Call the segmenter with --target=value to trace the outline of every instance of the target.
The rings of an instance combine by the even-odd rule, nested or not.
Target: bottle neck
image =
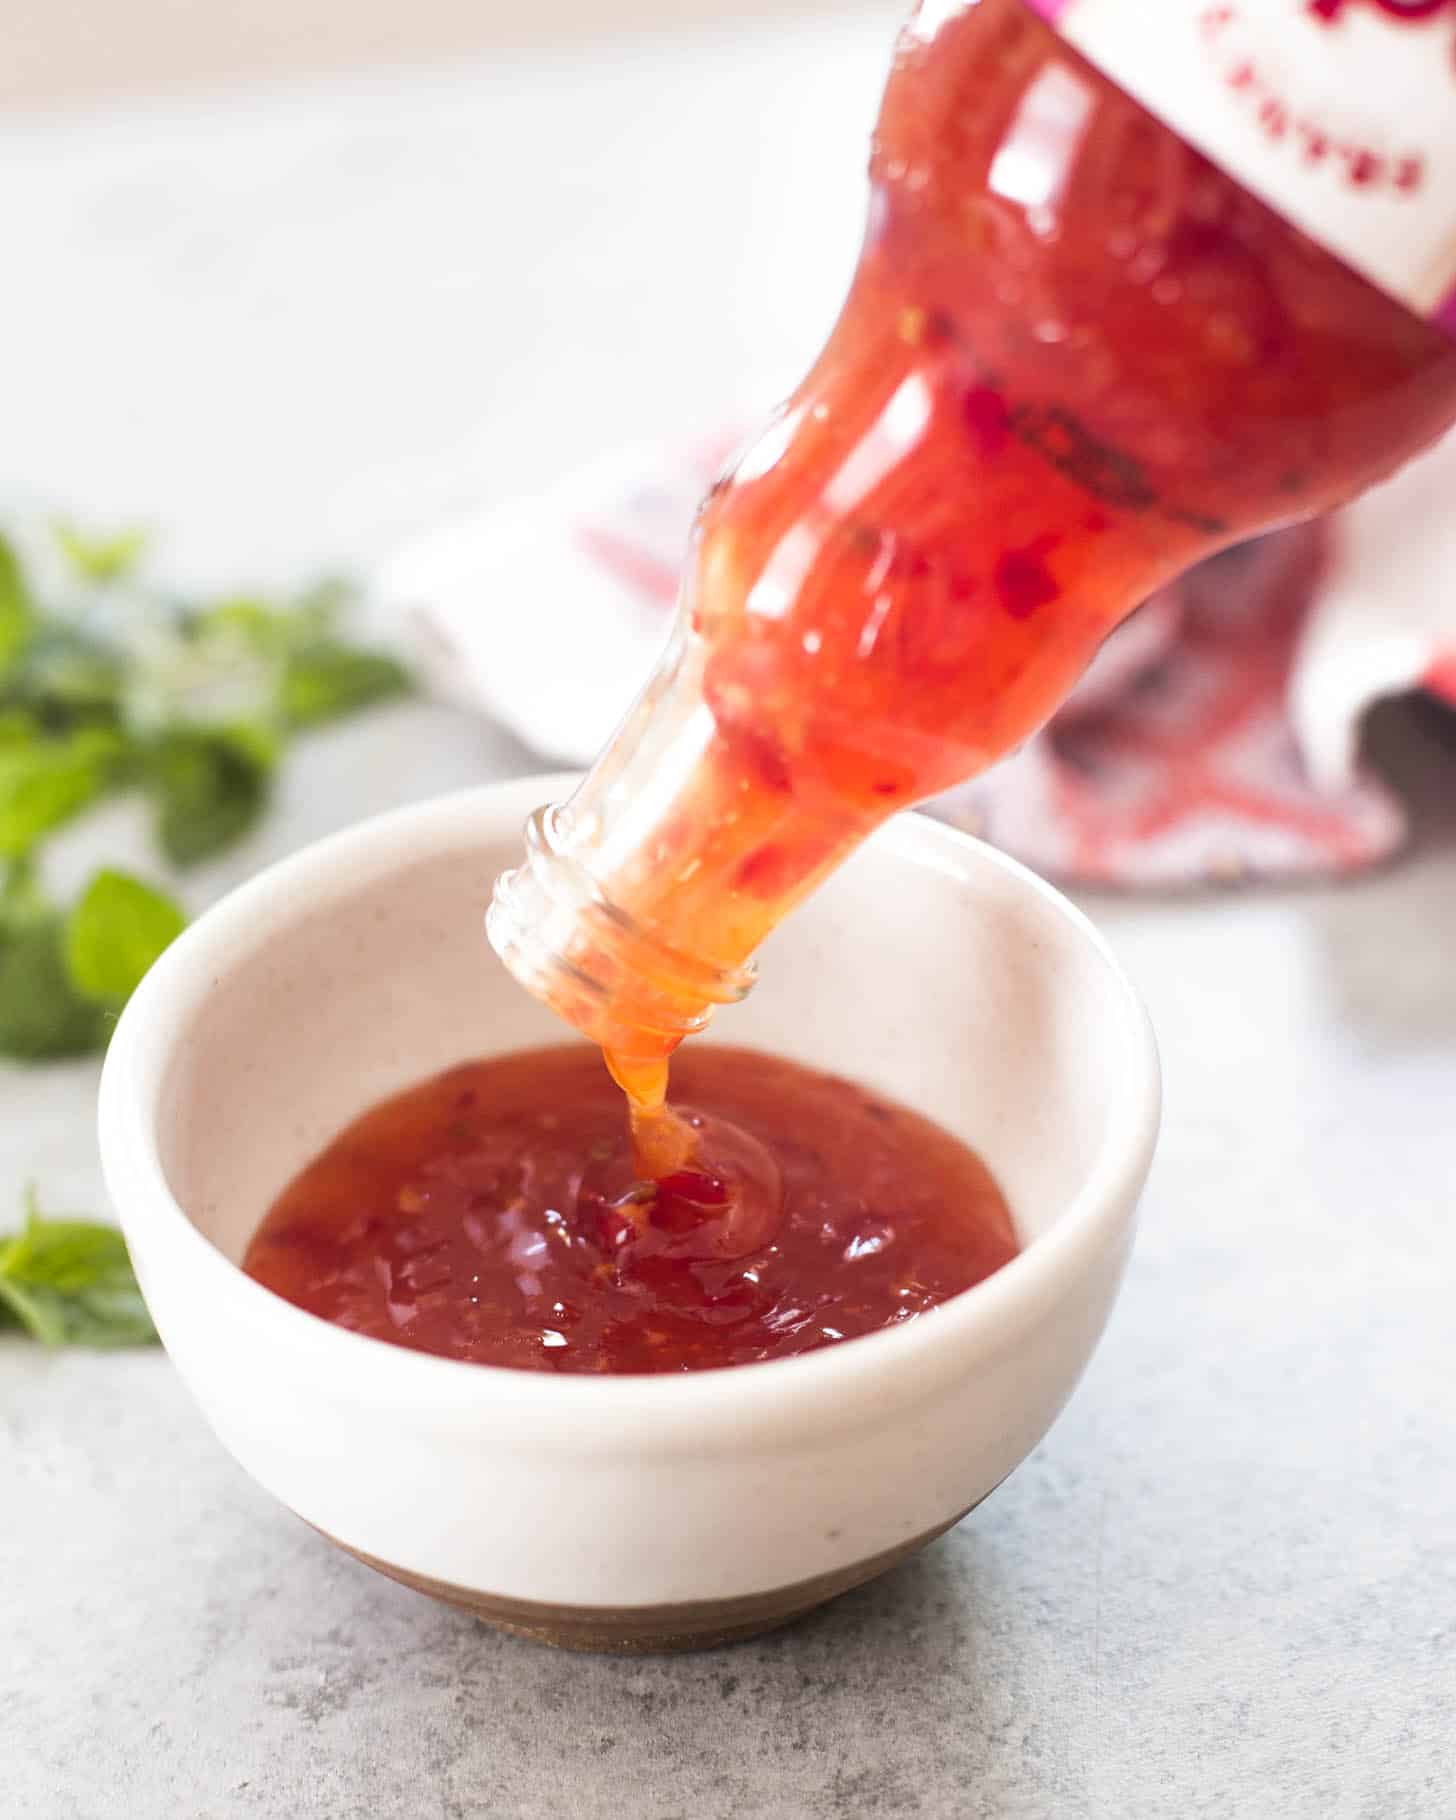
[[[680,630],[650,682],[589,774],[567,802],[538,810],[526,828],[526,861],[498,879],[486,922],[491,943],[516,980],[604,1049],[623,1086],[651,1100],[653,1067],[709,1021],[714,1007],[743,999],[755,980],[749,952],[711,952],[714,919],[692,919],[671,886],[689,887],[704,867],[702,848],[715,834],[704,822],[699,790],[705,757],[715,740],[715,723],[702,695],[702,645]]]

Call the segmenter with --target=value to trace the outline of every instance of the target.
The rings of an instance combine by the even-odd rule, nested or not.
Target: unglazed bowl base
[[[703,1651],[746,1640],[783,1627],[844,1594],[875,1579],[941,1537],[980,1504],[984,1498],[954,1518],[882,1552],[842,1568],[783,1587],[734,1598],[622,1608],[573,1606],[508,1598],[430,1578],[382,1560],[320,1532],[369,1568],[418,1592],[468,1612],[504,1633],[556,1648],[586,1653],[633,1655]]]

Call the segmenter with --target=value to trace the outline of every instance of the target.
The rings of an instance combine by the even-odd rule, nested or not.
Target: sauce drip
[[[643,1185],[623,1127],[620,1096],[592,1049],[574,1044],[464,1064],[378,1105],[346,1129],[284,1189],[248,1248],[245,1270],[297,1306],[363,1334],[450,1358],[543,1371],[599,1373],[677,1372],[783,1358],[918,1318],[1005,1264],[1019,1249],[1007,1206],[985,1164],[941,1127],[851,1082],[750,1050],[698,1045],[678,1059],[679,1118],[697,1145],[695,1164]]]

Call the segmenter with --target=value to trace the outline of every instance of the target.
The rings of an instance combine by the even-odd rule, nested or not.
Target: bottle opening
[[[498,878],[486,919],[488,937],[501,960],[520,983],[595,1041],[631,1052],[668,1052],[684,1037],[705,1028],[715,1006],[740,1001],[754,985],[755,967],[720,968],[667,943],[611,901],[576,850],[582,844],[568,807],[549,806],[537,811],[526,826],[526,862]]]

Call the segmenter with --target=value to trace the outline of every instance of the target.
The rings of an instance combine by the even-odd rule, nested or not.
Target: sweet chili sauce
[[[727,1158],[734,1170],[773,1176],[774,1218],[768,1227],[742,1229],[733,1185],[711,1172],[679,1172],[645,1195],[629,1151],[619,1095],[590,1046],[576,1044],[464,1064],[377,1106],[348,1128],[284,1190],[251,1243],[244,1266],[259,1281],[302,1308],[363,1334],[458,1359],[553,1372],[677,1372],[787,1357],[912,1319],[993,1272],[1018,1250],[1009,1213],[990,1172],[965,1146],[928,1120],[849,1082],[753,1051],[702,1045],[686,1051],[675,1069],[688,1127],[755,1134]]]
[[[1108,632],[1173,575],[1232,542],[1332,507],[1386,475],[1456,416],[1456,343],[1293,228],[1106,78],[1017,0],[929,1],[901,36],[873,144],[869,225],[851,291],[823,353],[784,409],[707,499],[696,528],[675,641],[658,675],[575,797],[533,824],[528,863],[498,884],[490,937],[519,979],[600,1044],[631,1100],[648,1173],[691,1152],[691,1138],[662,1113],[669,1055],[721,1003],[747,990],[755,948],[885,818],[982,770],[1028,737],[1065,697]]]

